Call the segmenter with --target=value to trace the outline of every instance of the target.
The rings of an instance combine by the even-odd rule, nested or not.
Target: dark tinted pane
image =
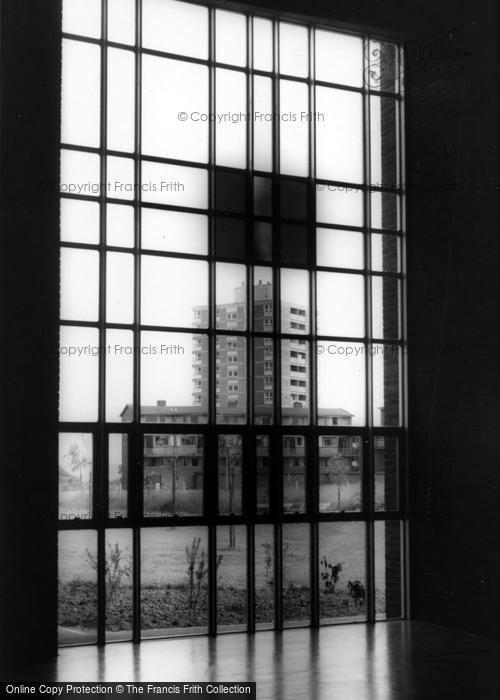
[[[215,181],[215,193],[216,209],[224,211],[239,213],[243,213],[245,209],[245,175],[240,173],[221,171],[217,171]]]
[[[287,224],[283,224],[281,227],[280,243],[281,251],[280,257],[283,264],[307,264],[308,260],[307,232],[307,228],[303,226]]]
[[[307,183],[302,181],[288,180],[282,180],[280,189],[281,195],[281,216],[285,218],[301,219],[303,220],[307,218]]]
[[[272,180],[269,178],[256,176],[254,179],[254,214],[260,216],[271,216],[272,212]]]
[[[271,261],[272,257],[272,225],[266,222],[256,221],[254,223],[253,254],[256,260],[266,262]]]
[[[236,219],[223,217],[217,217],[215,225],[215,237],[216,255],[219,257],[242,258],[245,256],[245,221]]]

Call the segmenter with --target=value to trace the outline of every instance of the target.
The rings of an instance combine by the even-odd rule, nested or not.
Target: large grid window
[[[277,628],[402,617],[405,501],[404,203],[402,133],[403,100],[400,45],[385,38],[346,32],[295,18],[244,12],[169,0],[64,0],[61,165],[61,274],[59,518],[59,620],[61,645],[202,633]]]

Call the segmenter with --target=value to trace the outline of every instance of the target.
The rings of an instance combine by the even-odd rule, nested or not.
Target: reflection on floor
[[[139,645],[128,643],[111,644],[101,649],[91,646],[62,649],[57,660],[23,674],[23,678],[9,680],[60,681],[257,681],[257,700],[367,700],[446,699],[497,700],[500,696],[500,644],[487,639],[424,623],[395,621],[379,623],[374,626],[359,624],[324,627],[318,630],[294,629],[281,632],[260,632],[254,635],[238,634],[220,635],[216,638],[200,637],[147,641]]]

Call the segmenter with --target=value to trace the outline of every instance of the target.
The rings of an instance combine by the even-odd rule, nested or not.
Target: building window
[[[87,3],[64,1],[61,160],[61,299],[59,512],[60,602],[60,644],[72,643],[77,630],[81,641],[137,640],[177,634],[180,628],[211,632],[320,624],[350,617],[353,621],[402,617],[402,526],[407,514],[400,465],[405,462],[403,277],[404,225],[401,47],[394,41],[273,13],[169,0],[132,0],[126,3],[93,2],[108,13],[104,22],[84,22]],[[187,605],[186,555],[220,576],[205,578],[195,611]],[[124,571],[115,597],[103,588],[111,557],[118,554]],[[333,596],[321,576],[340,562],[342,566]],[[253,118],[210,121],[199,114],[246,114],[251,104]],[[254,591],[259,604],[249,612],[247,590]],[[164,590],[179,597],[166,605]],[[347,583],[358,583],[354,598]],[[281,112],[294,118],[274,119]]]

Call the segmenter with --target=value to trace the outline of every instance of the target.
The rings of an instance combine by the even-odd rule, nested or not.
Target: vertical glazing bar
[[[209,121],[209,169],[208,173],[209,193],[209,319],[208,356],[208,425],[216,427],[216,392],[215,377],[216,355],[215,347],[217,338],[215,333],[216,319],[215,236],[215,162],[216,134],[215,121]],[[208,620],[209,634],[215,636],[217,629],[217,568],[216,564],[217,548],[215,517],[217,510],[218,477],[217,460],[217,434],[215,430],[209,430],[207,437],[204,481],[207,485],[207,500],[206,507],[209,520],[208,545]],[[216,90],[215,52],[216,32],[215,9],[209,7],[209,112],[214,115],[216,111],[215,88]]]
[[[141,418],[140,393],[140,373],[141,347],[140,316],[141,309],[140,288],[141,266],[140,262],[141,240],[141,200],[140,185],[142,178],[141,171],[142,131],[141,127],[142,45],[142,0],[136,0],[135,75],[135,125],[134,182],[135,186],[134,203],[134,318],[134,338],[133,415],[133,431],[130,436],[129,453],[129,477],[128,484],[130,491],[129,502],[131,509],[129,513],[133,523],[133,642],[139,642],[141,638],[141,608],[140,571],[141,559],[139,522],[142,517],[142,437],[139,430]]]
[[[98,531],[97,544],[97,578],[98,594],[97,641],[99,646],[105,644],[105,609],[106,605],[105,574],[106,555],[105,548],[105,514],[103,508],[104,504],[102,498],[106,481],[104,472],[106,463],[104,426],[106,401],[105,388],[106,354],[104,350],[106,346],[106,196],[107,164],[106,152],[107,146],[107,0],[102,0],[101,21],[101,64],[100,87],[100,181],[101,185],[99,199],[100,232],[99,245],[99,344],[100,348],[98,364],[98,429],[95,435],[96,444],[93,474],[94,517],[96,517]]]
[[[363,507],[366,519],[366,551],[367,615],[368,622],[375,622],[375,577],[374,554],[374,526],[373,513],[374,491],[373,411],[372,360],[369,350],[371,345],[372,329],[371,258],[371,193],[370,189],[371,179],[370,107],[369,79],[370,71],[370,39],[365,37],[363,43],[363,65],[365,78],[363,90],[363,142],[364,164],[364,238],[365,304],[365,335],[366,339],[365,350],[366,390],[366,434],[364,447],[363,472],[362,477]]]
[[[317,433],[317,362],[316,343],[315,339],[317,334],[316,321],[316,219],[315,194],[316,172],[316,106],[315,83],[315,33],[314,26],[309,26],[309,100],[308,104],[309,114],[309,179],[307,217],[308,243],[307,248],[309,257],[310,277],[310,363],[309,396],[311,423],[311,433],[306,453],[307,465],[306,476],[308,513],[311,520],[310,535],[311,548],[310,555],[311,617],[311,625],[316,628],[319,624],[318,529],[317,523],[319,480],[318,438]]]

